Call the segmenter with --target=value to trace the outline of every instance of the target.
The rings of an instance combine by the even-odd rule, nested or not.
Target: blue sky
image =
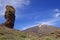
[[[1,18],[0,23],[6,22],[5,21],[4,17],[5,7],[7,5],[11,5],[15,7],[16,11],[16,17],[14,29],[21,30],[23,30],[37,25],[42,24],[52,25],[55,26],[60,27],[60,0],[5,0],[7,1],[3,0],[0,0],[0,20]]]

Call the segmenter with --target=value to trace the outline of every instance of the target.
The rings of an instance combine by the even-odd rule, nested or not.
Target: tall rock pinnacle
[[[15,8],[13,6],[7,5],[6,8],[5,15],[4,16],[6,20],[6,23],[5,21],[4,25],[9,28],[13,28],[14,27],[15,17]]]

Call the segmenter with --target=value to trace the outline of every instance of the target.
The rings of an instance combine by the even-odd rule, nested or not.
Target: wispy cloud
[[[30,0],[0,0],[0,23],[6,22],[5,21],[4,15],[5,13],[5,9],[6,5],[10,5],[14,7],[16,9],[16,18],[19,19],[22,15],[17,13],[18,12],[17,8],[23,9],[24,7],[29,5],[30,4]],[[19,13],[21,13],[20,11]]]
[[[40,22],[40,24],[44,24],[51,25],[55,25],[57,21],[60,21],[60,17],[58,18],[54,18],[46,21]]]
[[[1,17],[4,17],[3,16],[5,12],[5,8],[7,4],[8,5],[14,6],[14,7],[17,11],[17,8],[21,8],[20,9],[24,8],[24,7],[29,5],[30,4],[30,0],[0,0],[0,19],[3,18],[1,19],[4,20],[4,18]],[[20,17],[20,13],[19,16],[17,13],[16,15],[18,19]],[[0,21],[0,22],[1,22],[1,21]]]
[[[3,7],[7,5],[11,5],[15,7],[19,7],[17,6],[21,7],[25,5],[29,5],[30,1],[28,0],[0,0],[0,7]]]
[[[5,10],[5,6],[7,5],[11,5],[15,7],[15,8],[19,7],[20,8],[24,7],[25,5],[29,5],[30,1],[28,0],[0,0],[0,15],[3,15],[3,13]]]
[[[53,11],[51,12],[53,17],[48,20],[49,19],[47,19],[43,21],[35,21],[37,22],[33,25],[27,26],[23,28],[23,30],[28,28],[33,27],[39,25],[43,24],[41,25],[47,24],[48,25],[52,25],[56,26],[57,22],[60,22],[60,10],[58,9],[53,9],[55,10],[51,10]]]
[[[56,24],[56,22],[60,21],[60,10],[58,9],[54,9],[53,11],[52,9],[52,14],[53,18],[48,19],[50,20],[40,22],[38,23],[43,24],[54,25]]]
[[[60,12],[60,9],[55,9],[52,11],[56,12]]]
[[[55,17],[59,17],[60,15],[60,13],[56,13]]]
[[[58,9],[54,9],[54,15],[53,16],[57,18],[58,17],[60,17],[60,10]]]
[[[47,25],[52,25],[56,26],[57,23],[56,22],[60,21],[60,16],[59,18],[55,18],[45,21],[37,21],[34,25],[32,24],[33,25],[30,24],[22,28],[22,30],[23,30],[33,27],[46,24]]]
[[[39,21],[39,20],[36,20],[36,21],[27,24],[27,25],[24,24],[25,26],[23,26],[23,28],[21,28],[21,30],[24,30],[41,24],[53,25],[53,26],[56,26],[56,24],[59,24],[57,22],[60,22],[60,16],[59,16],[60,14],[59,14],[59,11],[56,11],[60,9],[55,9],[48,12],[49,13],[51,12],[52,14],[51,16],[52,18],[49,17],[49,19],[46,19],[45,18],[42,20]],[[39,17],[40,15],[37,16],[33,14],[32,14],[36,19],[38,18],[38,19],[40,19],[41,17]],[[20,27],[20,24],[19,24],[19,27]],[[32,17],[29,13],[30,16]],[[43,15],[42,15],[43,18]],[[46,13],[44,12],[44,13]],[[58,12],[56,13],[56,12]],[[47,12],[47,11],[46,11]],[[25,17],[25,16],[24,16]],[[28,17],[28,16],[27,16]],[[47,16],[46,16],[47,17]],[[20,29],[20,28],[19,28]]]

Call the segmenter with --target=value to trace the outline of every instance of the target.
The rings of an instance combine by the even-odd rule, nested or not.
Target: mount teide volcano
[[[29,28],[23,31],[30,33],[42,34],[46,34],[45,35],[56,31],[60,31],[60,28],[59,28],[52,26],[44,24],[43,25],[39,25],[31,28]]]

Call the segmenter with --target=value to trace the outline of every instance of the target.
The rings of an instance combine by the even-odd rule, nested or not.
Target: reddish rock
[[[6,20],[6,23],[5,21],[4,25],[9,28],[13,28],[14,27],[15,17],[15,10],[13,6],[7,5],[6,8],[5,15],[4,16]]]
[[[14,27],[15,17],[15,8],[13,6],[7,5],[6,8],[5,15],[4,16],[6,20],[6,22],[1,24],[0,23],[0,27],[4,26],[9,28],[13,28]]]

